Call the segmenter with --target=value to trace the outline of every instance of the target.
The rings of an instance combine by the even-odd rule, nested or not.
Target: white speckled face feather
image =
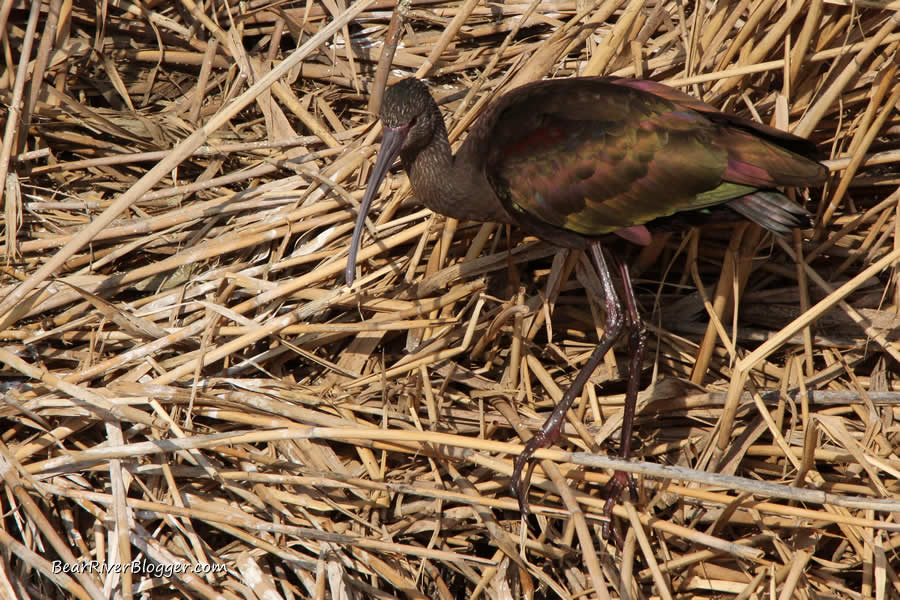
[[[385,129],[407,129],[402,151],[408,155],[404,159],[405,164],[409,159],[409,154],[421,150],[434,143],[441,143],[447,139],[443,119],[425,84],[420,80],[413,78],[407,78],[388,88],[385,93],[381,113],[382,122]]]
[[[426,85],[420,80],[413,78],[406,78],[388,88],[385,92],[380,116],[384,125],[388,127],[395,127],[408,125],[416,118],[428,109],[429,104],[433,104],[433,100]]]

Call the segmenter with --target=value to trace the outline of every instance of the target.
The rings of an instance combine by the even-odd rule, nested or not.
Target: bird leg
[[[560,436],[566,413],[580,394],[588,380],[621,333],[624,323],[622,305],[616,293],[601,247],[596,241],[589,245],[590,256],[599,275],[605,298],[606,318],[603,334],[597,346],[573,382],[542,427],[526,444],[521,454],[516,458],[509,486],[512,494],[517,498],[520,510],[523,514],[528,514],[527,490],[534,465],[531,459],[538,448],[546,448],[553,444]],[[636,313],[630,282],[625,288],[630,298],[629,316],[633,306]],[[629,442],[631,418],[627,418]],[[526,463],[529,469],[523,478],[522,474]],[[635,389],[633,401],[636,397],[637,383],[633,384]],[[623,440],[625,435],[625,429],[623,423]],[[631,416],[635,411],[632,406]],[[626,405],[626,417],[628,413]]]
[[[647,342],[646,332],[639,314],[628,269],[626,263],[620,263],[619,267],[622,280],[630,330],[629,339],[630,365],[625,397],[620,449],[620,457],[626,459],[631,458],[631,443],[633,435],[633,424],[636,408],[641,366],[644,358]],[[605,503],[603,512],[607,519],[603,524],[602,531],[604,538],[609,539],[610,533],[611,514],[621,492],[627,484],[630,488],[633,496],[637,496],[633,480],[627,472],[616,471],[604,488]],[[622,547],[622,541],[617,534],[618,545]]]

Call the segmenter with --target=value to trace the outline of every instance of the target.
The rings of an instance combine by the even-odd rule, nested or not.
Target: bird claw
[[[548,445],[545,441],[546,437],[539,433],[527,441],[523,450],[514,463],[514,467],[509,484],[509,488],[513,496],[517,499],[520,511],[524,517],[530,513],[530,508],[527,500],[528,490],[530,486],[530,482],[535,465],[533,457],[537,449]],[[527,470],[522,475],[527,464]]]
[[[533,457],[537,449],[547,445],[545,436],[539,434],[529,439],[521,454],[516,458],[509,485],[510,492],[517,500],[521,514],[526,517],[531,513],[527,497],[531,478],[535,464]],[[623,471],[616,471],[603,488],[602,496],[606,498],[603,513],[606,518],[603,522],[601,530],[603,540],[614,540],[615,546],[621,549],[624,545],[624,539],[620,531],[613,525],[612,512],[623,490],[627,487],[633,502],[637,499],[637,487],[631,474]]]

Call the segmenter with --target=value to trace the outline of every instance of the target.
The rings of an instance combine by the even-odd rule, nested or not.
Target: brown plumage
[[[345,280],[352,283],[364,218],[384,176],[398,154],[417,198],[429,208],[448,217],[511,224],[558,246],[589,250],[604,289],[607,317],[602,340],[550,417],[516,461],[511,487],[523,511],[527,511],[526,488],[530,474],[520,477],[536,448],[548,446],[558,437],[566,411],[624,327],[626,321],[599,244],[604,235],[616,234],[638,243],[648,243],[651,230],[691,211],[729,210],[743,216],[778,234],[808,223],[808,214],[773,187],[822,184],[828,171],[815,160],[815,146],[802,138],[717,110],[685,94],[656,82],[611,78],[576,78],[535,82],[512,90],[493,102],[474,123],[455,157],[452,153],[442,117],[425,84],[410,77],[387,89],[381,115],[384,127],[382,147],[364,197],[352,239]],[[622,456],[630,456],[631,425],[645,341],[626,268],[620,265],[624,286],[632,354],[622,435]],[[627,478],[618,472],[607,490],[609,511]]]

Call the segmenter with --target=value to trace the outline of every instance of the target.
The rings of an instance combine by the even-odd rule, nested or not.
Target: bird
[[[509,486],[523,516],[530,512],[527,496],[536,449],[550,446],[560,437],[565,415],[609,349],[628,327],[630,359],[619,456],[630,459],[633,421],[646,340],[626,263],[617,262],[625,303],[619,299],[604,253],[604,245],[617,236],[642,246],[651,243],[651,232],[691,218],[751,221],[778,235],[811,225],[808,212],[775,188],[783,186],[814,186],[823,183],[829,171],[819,161],[815,144],[801,137],[717,109],[685,93],[655,81],[614,77],[577,77],[536,81],[514,88],[489,103],[470,128],[466,138],[454,156],[441,112],[424,82],[410,76],[386,89],[380,113],[383,129],[382,143],[359,209],[349,251],[344,281],[352,286],[365,217],[385,175],[399,156],[416,198],[432,211],[455,219],[511,225],[559,247],[586,251],[600,278],[606,315],[599,343],[538,432],[529,439],[515,462]],[[619,495],[630,480],[624,472],[616,472],[606,485],[604,513],[609,517]]]

